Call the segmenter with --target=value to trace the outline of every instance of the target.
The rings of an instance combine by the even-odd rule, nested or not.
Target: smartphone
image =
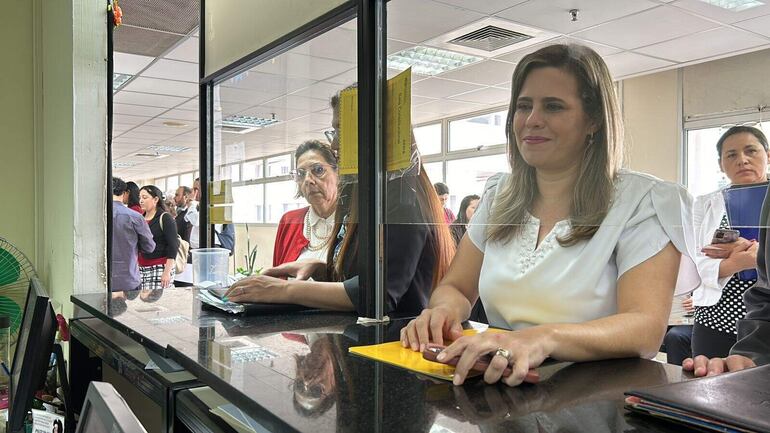
[[[731,243],[737,241],[741,233],[737,230],[727,229],[720,229],[722,228],[716,230],[714,234],[711,242],[712,244]]]
[[[429,344],[422,353],[424,359],[431,361],[454,366],[458,363],[460,358],[459,356],[449,360],[439,361],[437,359],[438,354],[442,352],[446,346]],[[488,354],[478,359],[471,369],[473,371],[481,373],[485,372],[489,365],[493,356],[492,354]],[[539,380],[539,375],[538,371],[534,369],[530,369],[524,379],[524,382],[531,383],[537,383]],[[505,377],[509,376],[512,372],[511,367],[506,367],[503,372],[502,376]]]

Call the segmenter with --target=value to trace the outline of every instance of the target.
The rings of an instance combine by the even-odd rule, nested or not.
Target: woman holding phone
[[[738,272],[756,267],[758,244],[756,240],[739,237],[730,228],[725,207],[724,188],[695,199],[693,211],[697,242],[701,252],[695,258],[702,284],[693,292],[692,298],[695,309],[692,342],[692,356],[704,355],[708,357],[726,357],[737,336],[736,323],[745,316],[746,310],[742,297],[745,290],[752,286],[757,280],[742,280]],[[716,146],[720,167],[730,182],[730,186],[755,184],[767,182],[768,142],[764,134],[759,129],[747,126],[735,126],[727,130],[719,139]]]

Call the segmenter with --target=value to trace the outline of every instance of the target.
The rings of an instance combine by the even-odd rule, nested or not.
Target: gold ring
[[[506,349],[499,347],[495,352],[495,356],[501,356],[505,358],[506,360],[510,362],[510,356],[511,356],[510,352]]]

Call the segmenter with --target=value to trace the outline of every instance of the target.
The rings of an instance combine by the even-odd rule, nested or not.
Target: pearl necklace
[[[331,237],[331,229],[327,220],[324,218],[324,224],[326,227],[326,235],[324,236],[319,235],[318,230],[316,226],[311,227],[310,220],[310,213],[312,212],[312,208],[308,210],[305,216],[304,223],[304,234],[306,239],[308,239],[308,243],[307,247],[309,251],[318,251],[324,248],[327,244],[328,239]],[[312,245],[312,239],[311,235],[320,240],[321,242],[317,245]]]

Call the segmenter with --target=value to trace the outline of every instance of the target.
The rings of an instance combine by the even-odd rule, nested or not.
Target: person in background
[[[167,198],[165,198],[164,201],[165,206],[167,211],[172,217],[176,219],[177,216],[176,211],[176,205],[173,199]]]
[[[127,184],[121,179],[114,176],[112,180],[113,200],[113,210],[112,217],[113,223],[112,234],[111,277],[111,291],[115,292],[124,291],[139,290],[141,286],[141,281],[138,262],[139,249],[144,253],[151,253],[155,248],[155,242],[148,226],[143,219],[140,214],[127,208],[123,201],[127,194]]]
[[[191,188],[186,186],[180,186],[176,191],[174,198],[174,201],[176,205],[176,213],[175,222],[177,226],[178,233],[181,238],[189,243],[190,241],[190,234],[191,226],[190,222],[185,219],[189,205],[192,200],[192,196],[193,192]]]
[[[463,198],[460,205],[457,218],[452,223],[450,227],[454,241],[459,245],[460,241],[464,235],[467,229],[466,226],[475,212],[480,198],[478,195],[472,194]]]
[[[296,198],[302,197],[306,199],[310,206],[285,213],[281,218],[277,229],[273,257],[273,266],[298,260],[318,259],[325,262],[328,254],[328,247],[333,234],[338,187],[337,160],[330,146],[315,140],[309,140],[299,145],[294,154],[296,170],[292,173],[297,186]]]
[[[126,204],[128,208],[137,212],[140,214],[144,214],[139,203],[139,188],[137,184],[131,181],[126,183],[128,195],[127,199]]]
[[[214,233],[215,237],[214,242],[214,247],[219,248],[223,248],[229,250],[229,254],[231,257],[234,253],[235,247],[235,230],[233,224],[215,224],[214,229]]]
[[[444,214],[445,220],[447,224],[451,224],[456,218],[452,210],[448,207],[449,197],[449,189],[447,185],[442,182],[438,182],[434,184],[434,188],[437,194],[442,205]]]
[[[511,173],[490,178],[478,208],[446,276],[432,292],[429,307],[402,329],[401,344],[419,352],[429,343],[442,344],[449,338],[455,341],[438,355],[439,362],[459,357],[453,383],[461,385],[477,359],[491,353],[492,358],[483,378],[488,384],[502,381],[511,387],[521,384],[527,373],[548,358],[575,362],[628,357],[652,357],[658,352],[666,327],[681,262],[691,265],[685,269],[695,274],[685,223],[690,220],[691,198],[681,186],[648,175],[622,170],[623,126],[613,82],[606,64],[596,52],[582,45],[550,45],[525,56],[515,67],[506,130]],[[462,325],[480,294],[491,326],[513,331],[462,336]],[[679,292],[695,289],[696,277],[682,280]],[[506,366],[513,370],[509,377],[501,377]]]
[[[195,249],[199,248],[199,203],[201,195],[200,186],[200,178],[195,178],[192,189],[192,198],[186,206],[187,211],[185,215],[185,221],[189,223],[190,230],[189,239],[190,249]]]
[[[177,229],[173,217],[167,212],[161,191],[155,185],[148,185],[140,188],[140,204],[144,212],[144,218],[149,227],[156,245],[155,249],[151,253],[141,254],[139,260],[140,270],[142,274],[142,290],[151,290],[164,289],[170,287],[174,279],[175,269],[175,260],[178,249]]]
[[[701,355],[683,360],[682,366],[684,370],[693,371],[696,377],[715,375],[730,371],[737,371],[756,366],[770,364],[770,287],[768,259],[770,255],[770,233],[768,229],[770,225],[770,189],[764,200],[763,208],[761,212],[759,242],[756,267],[758,276],[756,283],[743,294],[743,303],[746,308],[746,314],[737,324],[737,341],[730,350],[729,356],[709,358]]]
[[[385,313],[393,317],[403,317],[416,314],[426,305],[432,289],[446,271],[455,249],[448,226],[444,221],[441,204],[423,167],[412,135],[412,154],[409,168],[388,173],[385,222],[386,270]],[[261,275],[245,278],[232,285],[226,296],[234,302],[258,302],[291,303],[331,310],[365,312],[359,308],[362,295],[358,275],[358,259],[359,245],[357,217],[358,213],[358,183],[340,183],[335,214],[335,225],[326,262],[318,260],[288,262],[264,271]],[[339,150],[339,94],[331,99],[333,129],[331,147],[336,155]]]
[[[693,293],[693,303],[695,307],[692,341],[692,356],[704,355],[709,358],[726,356],[736,341],[736,324],[747,312],[742,300],[743,293],[757,280],[742,280],[738,271],[756,268],[758,245],[756,241],[741,238],[731,244],[711,244],[716,230],[720,228],[730,228],[725,207],[724,190],[720,190],[697,198],[693,208],[697,246],[702,252],[695,258],[702,283]],[[737,126],[729,129],[721,136],[716,145],[719,165],[733,186],[767,182],[768,152],[768,143],[764,134],[758,129],[746,126]]]

